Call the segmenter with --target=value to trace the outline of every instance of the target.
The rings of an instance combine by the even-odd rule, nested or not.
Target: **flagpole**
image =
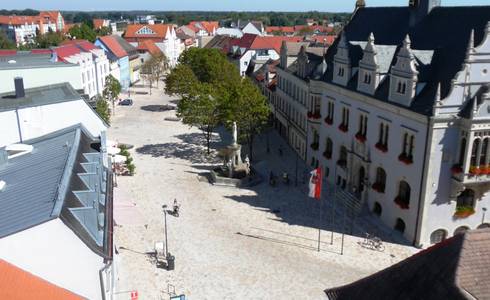
[[[320,192],[319,198],[320,204],[319,203],[320,209],[319,215],[318,232],[318,252],[320,252],[321,244],[321,229],[322,211],[323,203],[321,195],[322,194],[322,190],[323,184],[322,186],[323,180],[323,170],[320,166],[317,170],[319,177]]]
[[[318,252],[320,252],[320,250],[321,244],[320,246],[321,240],[321,224],[322,216],[323,202],[321,198],[320,199],[320,210],[319,217],[318,234]]]
[[[337,186],[336,182],[337,178],[337,166],[338,165],[334,164],[334,178],[333,182],[334,188],[333,186],[334,191],[333,195],[332,212],[332,217],[331,222],[332,220],[331,237],[331,245],[333,245],[334,228],[335,224],[335,205],[337,194]]]

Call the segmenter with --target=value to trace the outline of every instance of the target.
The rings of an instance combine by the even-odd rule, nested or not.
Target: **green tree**
[[[96,107],[95,109],[99,116],[108,124],[110,124],[110,110],[108,101],[102,97],[98,96],[96,102]]]
[[[210,145],[212,134],[216,128],[221,124],[223,111],[221,107],[220,97],[217,97],[216,92],[212,85],[205,83],[199,83],[194,85],[190,94],[182,98],[177,107],[177,115],[182,118],[183,123],[199,128],[202,132],[206,141],[207,153],[210,154]]]
[[[119,95],[121,91],[121,86],[119,82],[116,78],[111,75],[108,75],[105,80],[105,86],[103,92],[103,96],[106,100],[111,102],[113,107],[113,114],[115,111],[115,101]]]
[[[47,48],[59,46],[64,39],[64,37],[62,33],[58,32],[49,31],[46,33],[37,35],[35,40],[37,49],[38,48]]]
[[[15,43],[9,39],[3,30],[0,30],[0,49],[15,49],[16,47]]]
[[[265,127],[270,113],[270,109],[267,103],[266,98],[255,84],[248,78],[244,78],[238,83],[236,85],[232,93],[232,97],[233,101],[229,107],[230,111],[227,116],[232,120],[236,121],[239,129],[240,139],[247,144],[248,144],[250,160],[253,160],[253,145],[255,138]]]
[[[167,68],[168,64],[168,60],[164,54],[161,54],[153,56],[142,65],[141,71],[142,75],[150,84],[150,95],[153,85],[156,81],[158,89],[158,84],[160,79]]]
[[[184,64],[179,64],[168,74],[165,80],[165,92],[170,95],[174,96],[177,95],[183,97],[188,97],[198,83],[200,82],[190,67]]]
[[[111,35],[112,33],[112,28],[110,27],[104,26],[100,28],[95,30],[96,36],[104,36]]]
[[[96,33],[91,27],[84,23],[83,22],[80,26],[76,25],[71,28],[70,27],[69,33],[72,38],[80,39],[84,39],[90,41],[90,42],[94,42],[96,38],[97,34]]]

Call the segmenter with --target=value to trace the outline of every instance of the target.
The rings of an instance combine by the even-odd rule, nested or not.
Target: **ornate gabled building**
[[[307,121],[305,142],[308,146],[303,155],[312,166],[322,166],[325,170],[326,179],[358,199],[359,205],[367,207],[387,225],[398,231],[409,241],[418,246],[426,246],[465,230],[490,226],[490,216],[485,213],[490,204],[490,115],[488,107],[490,79],[490,6],[441,7],[438,0],[411,0],[406,7],[371,7],[362,1],[339,37],[324,55],[324,68],[320,57],[315,70],[325,69],[321,76],[310,76],[304,90],[308,95],[306,116]],[[287,56],[285,51],[281,56],[281,64],[278,70],[277,102],[287,101],[287,83],[281,85],[281,78],[292,76],[300,79],[301,70],[288,73],[291,56]],[[292,59],[297,63],[305,59],[299,56]],[[299,120],[306,115],[300,113]]]

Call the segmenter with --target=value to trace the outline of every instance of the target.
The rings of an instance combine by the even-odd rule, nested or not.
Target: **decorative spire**
[[[356,9],[363,8],[367,5],[366,4],[364,0],[357,0],[355,5]]]
[[[411,45],[411,41],[409,35],[407,34],[403,42],[403,47],[406,49],[410,49]]]
[[[371,32],[368,38],[368,42],[372,44],[374,44],[375,40],[375,38],[373,32]]]
[[[436,96],[436,102],[437,106],[441,106],[442,105],[441,88],[441,84],[440,81],[437,85]]]
[[[473,53],[474,51],[474,29],[472,29],[470,35],[468,44],[467,53],[468,54]]]

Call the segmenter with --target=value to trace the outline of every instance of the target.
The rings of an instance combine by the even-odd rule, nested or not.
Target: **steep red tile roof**
[[[41,11],[39,15],[39,17],[40,17],[44,19],[48,19],[53,23],[57,22],[58,18],[58,15],[61,13],[58,11]]]
[[[105,20],[103,19],[93,19],[93,24],[95,29],[99,29],[103,27],[104,25]]]
[[[98,49],[95,45],[86,40],[81,39],[78,39],[74,40],[68,40],[64,41],[61,45],[63,46],[70,45],[76,46],[86,52],[88,52],[95,49]]]
[[[101,36],[103,37],[99,37],[99,39],[117,58],[121,58],[127,56],[128,56],[128,54],[121,46],[113,36]]]
[[[39,17],[37,16],[0,16],[0,24],[11,25],[19,25],[30,24],[35,23],[35,24],[39,23]]]
[[[266,28],[266,32],[270,34],[271,33],[277,32],[288,33],[297,33],[303,29],[308,28],[312,30],[313,31],[318,31],[324,33],[329,33],[333,31],[333,28],[324,26],[316,25],[311,26],[301,25],[298,25],[294,26],[270,26]]]
[[[315,35],[309,38],[317,43],[319,43],[328,45],[332,45],[335,40],[337,36],[333,35]]]
[[[283,41],[290,42],[299,42],[303,41],[303,37],[294,37],[272,36],[266,36],[264,37],[259,37],[255,38],[255,39],[250,47],[250,49],[273,49],[278,53],[280,53],[281,46]]]
[[[81,53],[81,50],[77,47],[74,45],[65,45],[67,46],[62,46],[54,49],[54,51],[57,55],[59,60],[66,61],[66,58]]]
[[[137,49],[149,52],[152,55],[157,55],[162,54],[162,52],[154,42],[150,40],[145,40],[147,41],[140,42],[138,45]]]
[[[74,300],[83,299],[83,298],[67,290],[57,286],[45,280],[23,270],[3,260],[0,260],[0,299],[31,300],[29,299],[46,300]]]
[[[213,33],[213,31],[218,29],[219,27],[219,22],[215,21],[205,21],[207,22],[202,22],[203,25],[209,33]]]
[[[148,25],[144,24],[130,24],[127,28],[125,35],[124,33],[124,38],[158,38],[165,39],[167,32],[173,28],[173,25],[163,24]],[[153,34],[137,34],[138,31],[145,27],[149,28],[149,29],[155,33]]]
[[[255,39],[258,38],[258,35],[250,34],[246,33],[236,42],[235,42],[232,44],[241,47],[239,48],[244,48],[249,49],[252,45]]]

